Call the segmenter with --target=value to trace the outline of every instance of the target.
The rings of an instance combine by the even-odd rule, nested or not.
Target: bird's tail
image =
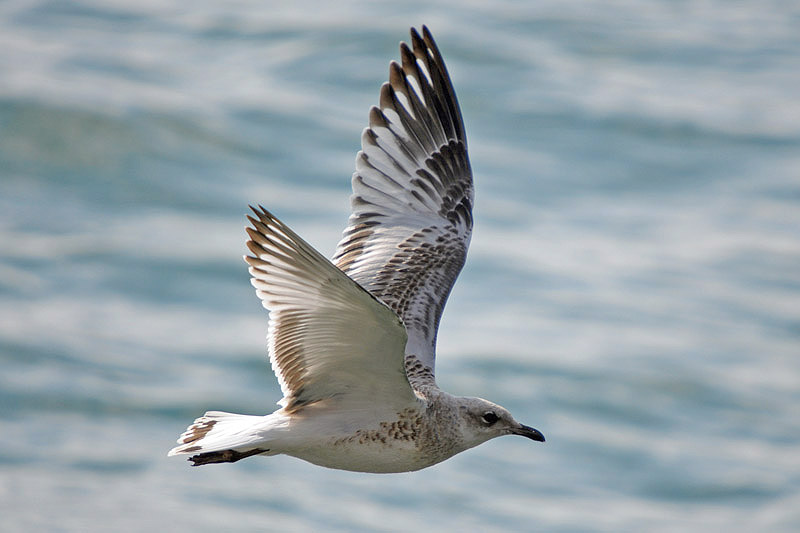
[[[195,420],[177,440],[179,445],[169,451],[168,456],[187,454],[194,454],[189,460],[193,462],[193,466],[213,463],[234,462],[249,456],[260,454],[271,455],[268,443],[263,434],[265,417],[261,416],[244,415],[215,411],[211,411]]]

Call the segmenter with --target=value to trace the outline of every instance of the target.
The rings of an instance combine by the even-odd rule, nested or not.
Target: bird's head
[[[466,398],[460,398],[459,415],[461,419],[462,435],[465,447],[469,449],[493,438],[505,435],[520,435],[541,442],[545,441],[544,435],[536,429],[517,422],[509,412],[501,406],[480,398]]]

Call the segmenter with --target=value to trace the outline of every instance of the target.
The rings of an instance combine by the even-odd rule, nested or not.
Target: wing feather
[[[270,359],[284,396],[280,403],[288,410],[296,410],[307,404],[330,399],[345,401],[352,399],[374,403],[381,398],[393,405],[403,405],[416,399],[405,374],[404,349],[407,339],[404,327],[395,313],[358,285],[269,212],[262,208],[253,210],[256,217],[248,217],[252,226],[246,229],[250,239],[247,244],[252,255],[245,257],[257,295],[270,313],[268,339]]]
[[[422,35],[411,29],[411,45],[400,44],[400,62],[390,62],[389,81],[380,88],[379,106],[369,110],[369,126],[362,135],[362,148],[356,159],[356,171],[352,178],[351,217],[334,257],[335,264],[350,277],[393,310],[403,320],[408,336],[405,355],[417,359],[434,372],[436,333],[447,297],[464,263],[472,229],[473,186],[464,126],[456,96],[442,57],[428,29],[423,26]]]

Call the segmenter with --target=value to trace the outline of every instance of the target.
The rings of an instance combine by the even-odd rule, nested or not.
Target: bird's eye
[[[483,422],[490,426],[497,422],[500,418],[493,412],[490,411],[485,413],[482,417]]]

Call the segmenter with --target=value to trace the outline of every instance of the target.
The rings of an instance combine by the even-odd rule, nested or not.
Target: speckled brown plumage
[[[425,394],[427,388],[436,386],[435,377],[431,369],[427,366],[414,354],[407,354],[405,358],[405,365],[406,375],[412,387],[419,393]]]
[[[356,443],[360,444],[375,443],[387,444],[391,441],[407,441],[409,442],[417,440],[423,427],[424,423],[423,417],[419,410],[409,408],[398,413],[396,419],[391,421],[380,422],[377,428],[373,429],[359,429],[354,434],[339,438],[334,441],[334,445],[340,445],[346,443]]]

